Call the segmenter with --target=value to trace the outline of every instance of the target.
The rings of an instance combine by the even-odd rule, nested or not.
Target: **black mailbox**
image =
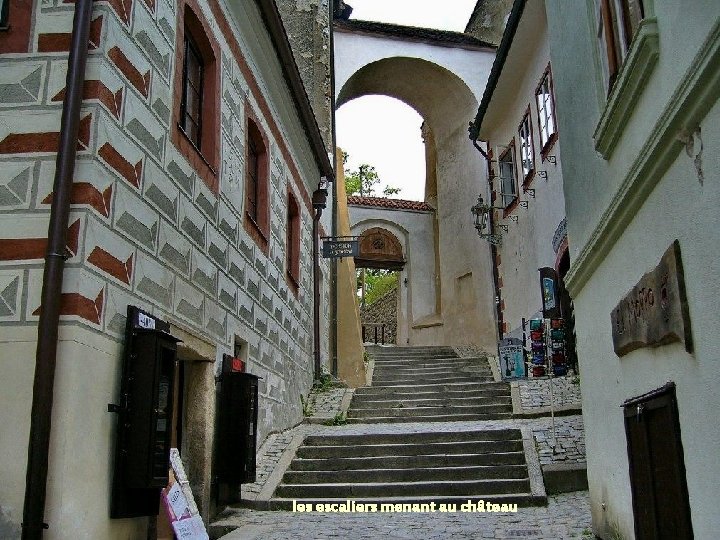
[[[217,438],[218,436],[215,470],[215,476],[218,482],[233,485],[255,482],[256,478],[256,455],[258,400],[258,376],[242,372],[224,369],[221,378],[221,386],[219,404]]]
[[[128,317],[121,387],[121,397],[119,405],[110,405],[109,410],[119,414],[116,444],[111,518],[157,515],[160,489],[166,486],[169,480],[169,460],[174,397],[173,393],[177,344],[179,340],[170,334],[168,324],[132,306],[128,306]]]

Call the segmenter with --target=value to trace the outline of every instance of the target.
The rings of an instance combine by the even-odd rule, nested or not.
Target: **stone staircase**
[[[375,363],[372,386],[356,389],[347,416],[348,423],[382,423],[478,420],[509,418],[512,414],[509,384],[495,382],[487,360],[483,357],[473,358],[459,358],[451,347],[367,347],[368,352],[374,357]]]
[[[348,412],[348,424],[377,424],[377,426],[340,426],[337,433],[306,435],[268,504],[269,509],[293,509],[293,504],[315,503],[404,504],[431,503],[460,505],[481,500],[498,504],[541,505],[547,502],[531,433],[515,428],[499,429],[455,428],[451,425],[406,426],[390,425],[399,422],[443,422],[511,418],[512,410],[508,384],[494,382],[487,360],[483,358],[459,358],[450,347],[368,347],[376,362],[372,387],[357,389]],[[526,455],[535,457],[526,461]]]
[[[292,509],[294,503],[345,503],[349,500],[364,504],[406,504],[410,503],[465,504],[469,499],[514,504],[521,506],[545,504],[545,493],[532,488],[525,457],[525,444],[520,429],[498,429],[497,430],[329,435],[307,436],[277,488],[269,506],[273,509]]]

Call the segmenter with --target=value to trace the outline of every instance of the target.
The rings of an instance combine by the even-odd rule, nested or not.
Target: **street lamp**
[[[503,209],[484,204],[483,197],[479,195],[477,204],[472,207],[471,211],[474,217],[474,225],[480,238],[488,240],[492,245],[500,245],[502,240],[501,234],[493,234],[492,230],[491,211],[495,209]]]

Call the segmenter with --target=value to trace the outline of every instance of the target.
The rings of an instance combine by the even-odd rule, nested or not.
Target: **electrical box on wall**
[[[111,518],[121,518],[158,515],[160,490],[169,482],[169,458],[172,428],[177,344],[179,340],[169,333],[169,324],[133,306],[128,305],[125,348],[123,361],[119,404],[110,404],[107,409],[118,414],[111,507]]]

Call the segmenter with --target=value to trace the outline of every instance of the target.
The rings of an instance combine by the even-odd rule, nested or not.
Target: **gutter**
[[[284,77],[291,91],[292,97],[300,116],[306,134],[310,140],[310,145],[317,164],[321,172],[321,176],[325,176],[331,183],[334,179],[334,169],[330,159],[301,77],[279,12],[274,0],[256,0],[276,51],[280,58]]]
[[[487,84],[475,118],[470,124],[469,129],[469,138],[473,141],[477,141],[484,118],[500,77],[512,43],[521,19],[526,2],[526,0],[515,0],[509,16],[503,36],[497,51],[496,57],[493,63]]]
[[[331,374],[337,378],[338,373],[338,327],[337,307],[338,303],[338,263],[336,259],[330,259],[330,295],[331,301],[330,314],[331,318],[330,331]],[[328,1],[329,14],[329,35],[330,73],[331,127],[333,158],[333,169],[337,171],[336,111],[335,89],[336,91],[334,64],[335,60],[334,49],[334,25],[336,0]],[[338,234],[338,186],[334,176],[332,184],[331,221],[331,235],[335,238]]]
[[[45,259],[34,378],[22,529],[22,540],[37,540],[42,538],[43,532],[48,526],[44,521],[55,372],[57,356],[59,321],[64,265],[66,257],[66,234],[69,218],[71,189],[73,181],[84,83],[93,0],[76,0],[66,83],[66,95],[63,103],[58,150],[48,233],[48,245]]]

